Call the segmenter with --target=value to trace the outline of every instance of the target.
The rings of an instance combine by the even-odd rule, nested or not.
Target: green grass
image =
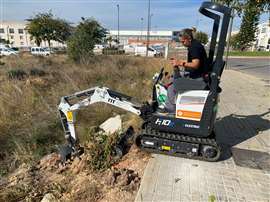
[[[258,56],[269,56],[270,58],[270,52],[262,51],[253,51],[255,52],[247,51],[230,51],[229,54],[229,56],[255,56],[253,57]]]

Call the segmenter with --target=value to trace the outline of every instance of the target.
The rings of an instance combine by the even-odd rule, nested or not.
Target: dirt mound
[[[142,174],[142,170],[145,166],[149,155],[139,151],[136,147],[132,147],[129,153],[118,163],[109,169],[102,172],[96,172],[90,169],[88,165],[89,157],[87,153],[68,161],[64,164],[61,163],[60,156],[56,153],[54,153],[44,156],[36,165],[30,166],[23,164],[10,175],[0,180],[0,201],[8,201],[12,200],[17,201],[25,201],[23,200],[34,201],[39,200],[44,202],[61,201],[130,201],[134,200],[139,187]]]

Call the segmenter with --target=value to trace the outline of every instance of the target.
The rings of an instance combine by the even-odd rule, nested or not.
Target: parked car
[[[123,49],[125,52],[126,53],[134,54],[135,52],[135,47],[132,45],[125,45],[124,44]]]
[[[102,54],[102,50],[105,48],[104,45],[100,44],[96,44],[94,47],[93,52],[95,53]]]
[[[48,56],[52,53],[51,52],[48,48],[36,47],[32,47],[31,50],[31,54],[34,55]]]
[[[257,49],[257,51],[265,51],[267,49],[263,46],[259,46]]]
[[[136,46],[135,49],[135,56],[146,56],[146,52],[147,48],[146,46]],[[148,47],[148,57],[155,57],[160,55],[160,52],[150,47]]]
[[[270,44],[268,44],[266,48],[266,51],[270,52]]]
[[[17,55],[18,55],[18,51],[16,51],[10,48],[4,47],[0,47],[0,55],[2,56]]]

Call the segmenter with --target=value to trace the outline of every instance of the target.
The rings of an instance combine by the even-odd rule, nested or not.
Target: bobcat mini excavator
[[[109,104],[133,113],[141,117],[144,121],[142,125],[140,133],[136,135],[135,143],[141,149],[152,152],[197,159],[208,161],[216,161],[220,158],[221,151],[216,141],[216,136],[214,130],[214,125],[216,117],[220,90],[219,84],[225,63],[223,60],[224,49],[231,12],[230,8],[211,2],[203,2],[199,10],[204,15],[214,20],[213,24],[211,40],[208,57],[210,70],[207,78],[201,81],[183,77],[174,81],[174,87],[177,92],[176,106],[175,113],[160,113],[160,108],[164,108],[164,97],[166,97],[167,91],[165,87],[160,83],[163,75],[163,68],[156,78],[154,83],[152,99],[151,103],[139,104],[133,103],[131,97],[127,96],[104,87],[95,87],[70,95],[62,97],[58,108],[64,130],[67,143],[62,154],[64,158],[68,155],[75,155],[78,151],[78,139],[76,134],[75,125],[76,111],[95,103],[101,102]]]

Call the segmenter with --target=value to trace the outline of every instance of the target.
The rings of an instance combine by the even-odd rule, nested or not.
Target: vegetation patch
[[[16,79],[20,80],[24,79],[27,75],[27,74],[24,70],[20,69],[12,69],[14,70],[9,70],[7,73],[8,78],[11,79]]]
[[[46,74],[45,71],[41,70],[42,69],[32,68],[30,71],[30,75],[33,76],[44,76]]]
[[[270,52],[262,51],[230,51],[229,54],[229,56],[255,56],[253,57],[260,56],[266,56],[270,57]]]

